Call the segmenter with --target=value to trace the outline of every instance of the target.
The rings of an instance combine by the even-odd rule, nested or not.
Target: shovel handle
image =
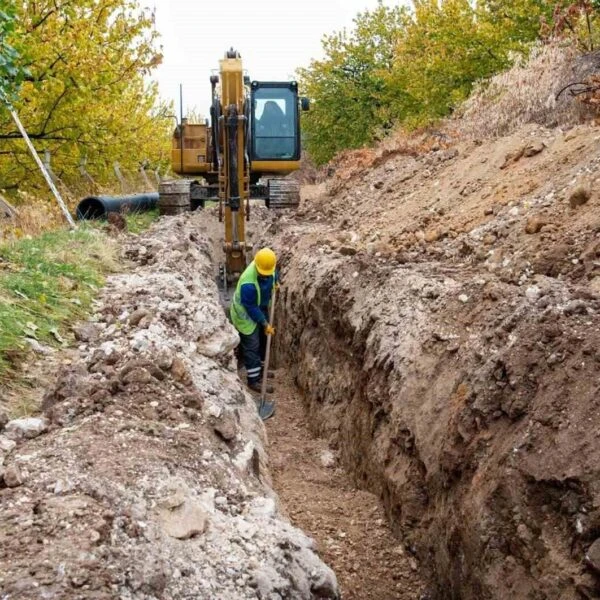
[[[268,371],[270,358],[270,352],[272,339],[272,335],[268,333],[267,337],[264,366],[262,375],[261,394],[261,403],[264,403],[266,399],[266,391],[268,375]],[[272,295],[269,316],[269,323],[273,326],[277,289],[274,287],[272,291]]]

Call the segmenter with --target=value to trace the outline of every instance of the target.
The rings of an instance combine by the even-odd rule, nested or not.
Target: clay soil
[[[339,453],[339,461],[362,487],[382,498],[386,514],[405,549],[416,552],[418,566],[435,600],[574,600],[600,598],[600,491],[599,485],[600,365],[600,134],[596,125],[582,125],[566,132],[529,125],[504,138],[482,142],[465,141],[376,155],[360,151],[346,159],[325,183],[304,190],[304,199],[296,215],[281,220],[272,242],[278,253],[284,282],[279,299],[276,350],[305,397],[310,426]]]
[[[417,567],[415,560],[390,531],[382,505],[375,495],[358,489],[346,471],[341,468],[324,439],[316,437],[310,430],[301,395],[291,378],[283,368],[276,372],[274,397],[277,403],[276,416],[267,422],[270,462],[273,484],[292,523],[314,538],[322,558],[335,571],[341,588],[343,600],[415,600],[423,597],[423,586],[416,571]]]

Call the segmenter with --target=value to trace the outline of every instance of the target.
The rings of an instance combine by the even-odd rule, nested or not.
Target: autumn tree
[[[316,163],[324,163],[340,150],[370,144],[397,123],[407,126],[418,126],[449,114],[470,94],[474,84],[508,67],[516,55],[527,53],[532,42],[539,38],[542,24],[553,22],[556,0],[514,0],[510,3],[499,0],[414,0],[409,7],[387,7],[381,1],[375,9],[358,15],[350,32],[344,31],[327,36],[323,39],[324,59],[314,61],[306,68],[299,71],[299,78],[306,94],[313,99],[314,110],[306,117],[304,130],[307,148]]]
[[[54,171],[66,181],[78,179],[80,160],[86,159],[88,168],[100,182],[111,177],[113,161],[119,161],[124,169],[136,169],[144,159],[155,165],[165,161],[168,155],[168,142],[172,121],[169,116],[170,108],[160,103],[156,86],[147,81],[147,76],[161,61],[152,14],[140,8],[134,0],[26,0],[15,3],[17,21],[7,39],[9,43],[26,49],[23,67],[28,70],[14,104],[38,151],[50,150]],[[39,181],[19,134],[5,113],[0,113],[0,179],[5,190],[19,188]]]
[[[400,84],[414,100],[411,106],[398,105],[396,113],[404,123],[421,125],[436,118],[445,116],[468,97],[475,82],[486,79],[509,66],[515,54],[527,52],[530,43],[539,35],[542,15],[550,13],[550,0],[516,0],[509,4],[490,0],[474,3],[467,0],[416,0],[410,20],[406,23],[404,34],[396,48],[396,59],[387,79],[388,88],[393,89]]]
[[[546,36],[571,39],[584,53],[594,51],[600,44],[600,0],[563,0],[556,3],[552,21],[545,29]]]
[[[13,101],[19,88],[20,84],[26,73],[22,66],[18,51],[8,40],[12,37],[15,29],[16,17],[14,9],[14,3],[6,0],[0,0],[0,106],[7,106]]]
[[[406,17],[406,9],[399,7],[389,7],[380,3],[374,10],[361,13],[354,20],[355,27],[351,32],[341,31],[323,38],[324,59],[312,61],[309,66],[298,73],[304,93],[313,100],[313,106],[303,122],[306,143],[312,158],[318,163],[326,162],[339,150],[356,147],[373,142],[380,131],[392,126],[394,116],[387,103],[385,74],[392,68]]]

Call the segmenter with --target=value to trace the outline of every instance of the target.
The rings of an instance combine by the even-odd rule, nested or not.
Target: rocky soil
[[[265,450],[265,430],[256,413],[254,401],[239,381],[232,350],[238,339],[220,307],[213,275],[212,244],[197,215],[164,219],[150,232],[127,242],[126,255],[135,265],[130,273],[110,278],[92,321],[76,328],[80,346],[58,373],[47,373],[49,384],[40,417],[0,423],[0,598],[53,598],[204,598],[217,599],[338,598],[336,576],[315,554],[313,541],[281,516],[276,495],[271,490]]]
[[[298,216],[282,218],[271,230],[282,259],[284,285],[280,304],[277,349],[303,392],[313,431],[325,437],[361,486],[378,494],[384,500],[388,517],[429,580],[431,597],[442,599],[568,599],[600,597],[600,541],[600,433],[600,128],[585,125],[566,131],[529,126],[506,138],[488,142],[431,141],[424,146],[377,153],[366,151],[347,158],[325,184],[307,190]]]
[[[272,424],[274,482],[294,523],[316,537],[322,555],[339,573],[345,598],[425,598],[435,600],[572,600],[600,596],[600,178],[600,128],[586,125],[566,131],[529,126],[496,141],[454,141],[443,134],[383,151],[361,151],[342,158],[323,185],[308,187],[297,214],[253,212],[255,241],[272,244],[280,254],[284,280],[277,318],[276,352],[282,404]],[[222,312],[214,282],[214,236],[221,233],[212,212],[164,219],[150,232],[126,242],[132,273],[111,278],[91,322],[77,327],[80,348],[53,360],[41,417],[0,424],[0,598],[336,598],[340,594],[334,573],[316,556],[317,544],[287,521],[272,490],[265,450],[265,429],[256,416],[254,401],[241,384],[232,352],[237,337]],[[381,499],[396,538],[389,534],[373,493]],[[307,435],[297,398],[302,399],[314,440]],[[418,581],[416,568],[429,580],[426,590]]]

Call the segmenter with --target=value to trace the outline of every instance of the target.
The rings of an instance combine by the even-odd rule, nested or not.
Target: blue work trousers
[[[244,366],[247,372],[248,384],[256,383],[262,379],[262,367],[265,357],[267,336],[262,325],[258,324],[254,332],[249,335],[240,334],[242,355]],[[266,309],[260,309],[266,314]]]

